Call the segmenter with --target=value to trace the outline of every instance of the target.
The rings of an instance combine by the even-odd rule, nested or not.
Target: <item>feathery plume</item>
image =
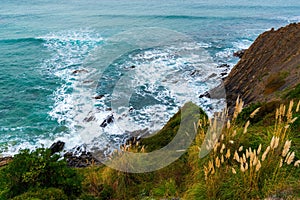
[[[225,145],[226,144],[222,144],[222,146],[220,150],[220,152],[222,155],[225,148],[226,148]]]
[[[243,146],[240,146],[239,148],[239,152],[241,152],[243,150]]]
[[[289,151],[291,144],[291,140],[287,140],[284,145],[283,151],[282,152],[282,156],[285,157]]]
[[[259,159],[255,169],[256,172],[260,170],[261,166],[261,161],[260,163]]]
[[[266,157],[270,150],[270,146],[269,145],[263,154],[262,157],[262,161],[264,161]]]
[[[293,124],[298,118],[299,117],[294,117],[291,121],[290,123]]]
[[[293,162],[295,155],[295,154],[293,151],[288,158],[286,163],[289,165]]]
[[[292,118],[292,110],[294,103],[292,99],[289,104],[289,107],[286,115],[287,119],[287,122],[290,123]]]
[[[299,100],[296,108],[296,112],[298,112],[300,107],[300,100]]]
[[[257,150],[257,155],[259,155],[261,151],[262,147],[262,145],[260,144]]]
[[[283,164],[283,159],[281,157],[279,167],[281,168]]]
[[[279,137],[275,137],[274,149],[276,149],[278,147],[279,143]]]
[[[238,163],[239,161],[239,156],[236,150],[234,154],[234,158]]]
[[[248,120],[245,125],[243,133],[245,133],[243,134],[247,133],[247,129],[250,124],[250,121]]]
[[[237,132],[235,129],[232,134],[232,137],[236,136]]]
[[[244,172],[245,172],[245,167],[244,169],[243,163],[241,163],[240,168],[241,171]]]
[[[235,174],[236,174],[236,170],[232,167],[232,173]]]
[[[275,136],[273,136],[270,143],[270,148],[273,149],[274,149],[275,141]]]
[[[217,156],[215,160],[216,167],[219,168],[220,166],[220,160],[218,156]]]
[[[254,118],[255,115],[259,112],[260,108],[260,107],[256,109],[250,114],[250,118]]]
[[[226,155],[225,156],[228,160],[230,158],[231,154],[230,153],[230,149],[228,149]]]
[[[230,125],[230,120],[228,120],[227,123],[227,129],[230,129],[231,123]]]

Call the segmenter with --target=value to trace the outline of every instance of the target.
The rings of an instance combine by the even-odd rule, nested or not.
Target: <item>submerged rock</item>
[[[93,98],[97,100],[101,99],[106,95],[101,95],[103,94],[99,95],[98,95],[94,97]]]
[[[86,122],[90,122],[95,120],[96,118],[94,116],[90,116],[90,117],[83,118],[85,119],[82,121]]]
[[[79,70],[75,70],[71,73],[73,74],[84,73],[82,72],[86,73],[89,72],[85,69],[77,69]]]

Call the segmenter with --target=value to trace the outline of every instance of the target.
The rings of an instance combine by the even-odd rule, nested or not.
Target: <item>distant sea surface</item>
[[[43,145],[47,147],[57,140],[65,141],[67,149],[83,145],[90,150],[94,148],[106,150],[123,142],[131,131],[147,130],[152,133],[161,128],[178,109],[187,101],[192,101],[211,113],[222,108],[224,102],[198,97],[203,93],[219,84],[221,79],[239,60],[231,55],[238,50],[248,48],[258,35],[267,30],[300,21],[300,0],[267,0],[263,1],[225,0],[204,1],[200,0],[168,0],[164,1],[152,0],[36,0],[32,1],[22,0],[1,0],[0,5],[0,155],[12,155],[22,148],[35,148]],[[124,106],[112,102],[123,96],[130,98]],[[134,81],[128,91],[122,77]],[[115,122],[99,126],[112,114]],[[219,66],[227,63],[230,67]],[[122,92],[131,92],[127,96]]]

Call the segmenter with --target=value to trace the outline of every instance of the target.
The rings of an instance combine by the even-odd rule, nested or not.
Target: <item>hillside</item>
[[[232,70],[224,82],[226,90],[228,107],[234,106],[236,98],[240,95],[240,96],[244,101],[247,106],[250,103],[271,101],[280,99],[283,91],[287,91],[292,89],[300,83],[300,23],[295,24],[295,23],[276,30],[272,29],[260,35],[250,47],[245,52],[241,59]]]

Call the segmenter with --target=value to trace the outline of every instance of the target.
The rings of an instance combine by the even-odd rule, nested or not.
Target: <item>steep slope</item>
[[[233,106],[238,95],[243,99],[246,105],[250,103],[259,102],[263,102],[281,98],[280,97],[277,92],[294,88],[298,84],[300,83],[300,23],[294,23],[277,30],[272,29],[260,35],[245,53],[239,62],[232,70],[225,80],[224,84],[226,89],[227,101],[229,109]]]

